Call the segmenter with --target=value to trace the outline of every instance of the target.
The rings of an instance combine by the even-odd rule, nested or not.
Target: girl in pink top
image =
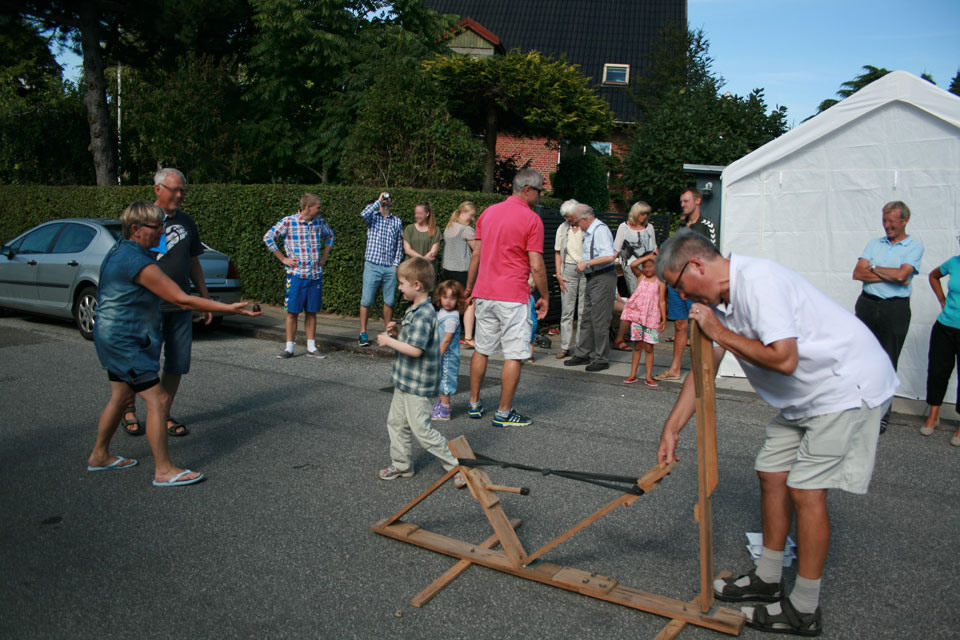
[[[636,288],[627,302],[621,315],[621,322],[631,322],[631,340],[634,341],[633,348],[631,375],[622,382],[631,384],[637,381],[637,373],[642,349],[646,352],[645,365],[646,372],[645,385],[652,387],[660,386],[652,377],[654,357],[653,345],[659,341],[659,334],[665,327],[666,321],[665,286],[655,275],[655,260],[651,259],[643,263],[640,277]]]

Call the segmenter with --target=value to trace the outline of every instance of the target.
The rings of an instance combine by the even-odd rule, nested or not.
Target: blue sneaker
[[[370,345],[370,341],[366,332],[362,332],[358,339],[358,346],[365,347]]]
[[[474,419],[478,419],[482,417],[484,412],[483,408],[482,401],[478,401],[476,404],[468,402],[468,417]]]
[[[510,413],[507,416],[503,417],[498,412],[492,420],[492,426],[498,427],[526,426],[532,424],[532,419],[526,416],[524,416],[511,409]]]

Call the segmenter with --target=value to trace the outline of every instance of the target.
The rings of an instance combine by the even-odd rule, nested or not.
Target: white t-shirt
[[[863,401],[872,409],[891,398],[899,382],[889,358],[868,328],[852,314],[830,299],[797,273],[773,261],[731,254],[729,274],[730,303],[717,307],[717,316],[727,328],[745,337],[758,340],[765,345],[784,339],[796,338],[799,360],[796,370],[789,376],[758,367],[737,358],[752,386],[763,399],[789,419],[807,418],[859,407]]]
[[[446,333],[456,334],[460,326],[460,318],[459,313],[456,309],[448,310],[441,308],[437,310],[437,316],[441,340]]]

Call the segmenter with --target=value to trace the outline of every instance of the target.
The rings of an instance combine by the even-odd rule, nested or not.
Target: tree
[[[25,1],[1,0],[5,13],[25,18],[56,34],[61,43],[68,44],[82,54],[84,98],[89,126],[90,149],[98,186],[117,184],[116,157],[108,107],[105,70],[109,60],[145,65],[151,62],[163,65],[187,47],[203,53],[209,47],[222,51],[229,51],[243,30],[240,26],[245,18],[246,0],[224,0],[216,2],[205,0],[183,0],[159,3],[122,2],[118,0],[31,0]]]
[[[649,76],[640,79],[637,94],[641,114],[624,167],[623,181],[637,197],[647,201],[656,209],[666,209],[675,205],[680,192],[691,184],[690,177],[683,172],[683,163],[726,165],[785,132],[786,128],[786,107],[779,107],[768,112],[761,88],[744,97],[720,92],[724,80],[711,72],[712,60],[708,57],[709,44],[701,31],[681,31],[668,27],[661,33],[648,61]]]
[[[149,183],[159,164],[178,167],[186,173],[192,182],[244,182],[269,181],[269,173],[263,170],[262,152],[253,144],[250,129],[258,125],[247,118],[246,107],[240,99],[242,88],[238,83],[235,59],[227,57],[217,60],[213,56],[188,53],[162,68],[146,72],[124,67],[122,73],[122,114],[123,120],[121,153],[123,182]]]
[[[589,205],[599,211],[606,210],[609,203],[609,195],[607,177],[607,172],[597,155],[590,154],[568,155],[563,157],[558,169],[551,177],[551,183],[556,197],[565,200],[572,198]]]
[[[563,60],[553,60],[535,51],[525,53],[515,50],[506,55],[473,59],[459,54],[438,55],[425,61],[424,65],[447,89],[453,114],[462,119],[475,131],[484,132],[486,151],[483,192],[493,193],[497,134],[503,132],[524,136],[544,136],[551,139],[584,143],[604,138],[612,125],[612,115],[606,102],[599,98],[576,67]]]
[[[407,187],[475,190],[481,183],[483,147],[464,123],[450,115],[442,87],[414,60],[386,55],[371,87],[360,98],[356,121],[346,142],[343,158],[344,167],[354,183],[376,186],[383,189],[398,185]],[[402,47],[406,38],[399,36],[395,45]]]
[[[842,99],[849,97],[872,82],[882,77],[890,72],[888,69],[875,67],[871,65],[863,65],[863,72],[852,79],[841,84],[841,88],[835,94]],[[838,103],[840,100],[830,98],[824,100],[819,104],[817,113],[821,113],[830,107]]]
[[[416,0],[406,0],[390,3],[383,0],[252,0],[254,31],[246,99],[261,123],[260,138],[280,176],[330,180],[336,173],[351,126],[355,122],[360,96],[372,84],[385,42],[391,38],[394,29],[401,29],[417,44],[413,52],[437,50],[436,36],[446,23]],[[401,58],[411,54],[400,51]]]
[[[47,39],[33,26],[16,17],[0,16],[0,182],[63,184],[92,182],[92,167],[86,157],[85,124],[82,96],[74,85],[61,81],[61,70],[50,53]],[[50,143],[51,130],[57,132],[56,144]]]

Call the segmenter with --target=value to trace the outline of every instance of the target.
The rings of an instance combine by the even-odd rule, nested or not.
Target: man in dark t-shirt
[[[163,168],[154,177],[155,204],[165,211],[164,224],[165,233],[159,245],[152,250],[157,253],[158,265],[164,273],[180,286],[184,292],[189,293],[191,280],[199,295],[205,298],[209,298],[199,257],[203,250],[196,224],[191,217],[179,209],[186,195],[186,177],[179,171],[172,168]],[[161,385],[168,395],[171,408],[179,387],[181,376],[189,372],[192,343],[192,311],[182,309],[173,304],[162,302],[163,369],[161,377]],[[124,413],[124,428],[130,433],[135,434],[143,432],[136,418],[135,407],[131,405]],[[168,415],[167,431],[170,436],[183,436],[188,434],[188,428]],[[201,318],[207,325],[212,321],[212,315],[205,311]]]
[[[683,353],[688,341],[688,315],[692,302],[682,299],[672,287],[668,284],[666,288],[667,302],[667,319],[674,322],[674,345],[673,356],[669,369],[655,376],[655,380],[673,380],[677,381],[681,379],[681,364]],[[700,210],[702,195],[697,189],[689,188],[682,192],[680,197],[681,215],[681,223],[677,230],[687,228],[707,238],[715,247],[717,244],[716,229],[713,222],[702,217]]]

